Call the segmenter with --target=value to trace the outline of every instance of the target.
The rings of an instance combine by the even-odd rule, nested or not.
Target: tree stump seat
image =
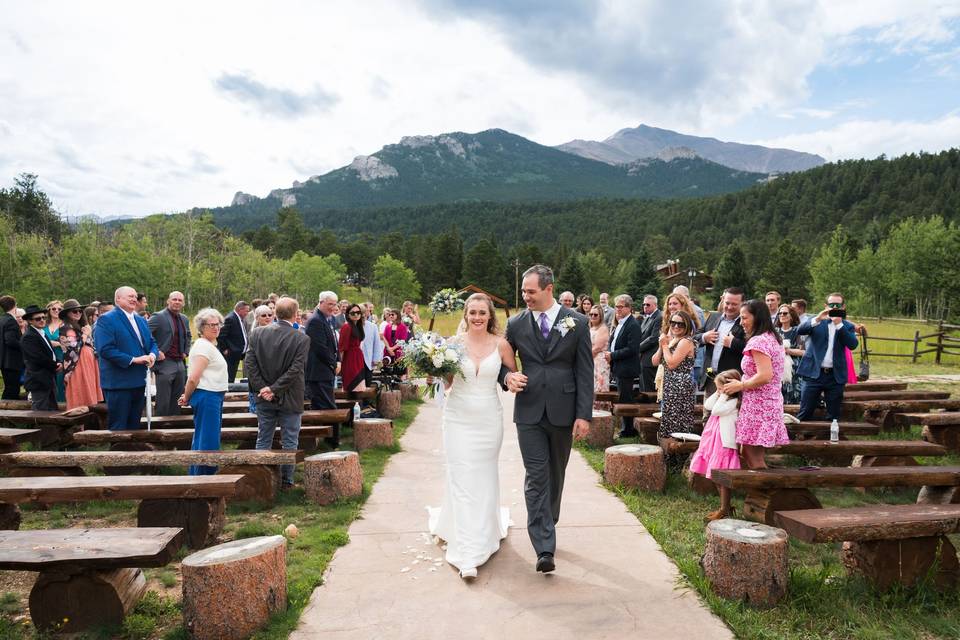
[[[72,477],[20,477],[0,478],[0,503],[7,505],[5,519],[11,526],[19,526],[17,505],[22,503],[47,504],[96,500],[141,500],[138,510],[138,525],[142,527],[178,527],[184,530],[186,544],[195,548],[204,546],[214,540],[223,527],[223,517],[226,497],[234,496],[243,475],[208,475],[204,476],[94,476]]]
[[[391,419],[385,418],[362,418],[354,421],[353,426],[354,445],[358,451],[376,447],[391,447],[394,443],[393,423]]]
[[[214,546],[189,555],[182,561],[181,568],[183,579],[183,619],[188,636],[196,640],[244,640],[265,624],[273,614],[284,611],[287,605],[286,578],[286,540],[283,536],[275,535],[242,539]]]
[[[874,505],[867,507],[822,509],[814,511],[781,511],[776,514],[776,522],[792,536],[809,543],[843,541],[842,559],[849,572],[863,576],[879,589],[886,590],[896,585],[910,587],[925,579],[933,568],[932,582],[939,589],[952,589],[957,587],[960,570],[956,552],[946,535],[960,532],[960,504],[917,504],[913,505]]]
[[[788,562],[788,536],[783,530],[761,524],[734,519],[722,519],[710,522],[706,529],[706,545],[701,565],[713,591],[724,598],[743,601],[750,606],[763,608],[774,606],[786,595],[789,577]]]
[[[391,420],[400,416],[402,401],[402,395],[400,390],[394,390],[383,388],[378,395],[378,400],[377,409],[381,416]]]
[[[38,571],[39,575],[29,596],[30,615],[38,630],[64,633],[79,633],[98,626],[118,626],[147,589],[141,567],[162,567],[170,562],[182,544],[184,536],[181,528],[111,528],[107,529],[73,529],[14,531],[0,531],[0,570]]]
[[[662,450],[657,446],[642,444],[625,444],[609,447],[605,450],[604,473],[604,480],[610,484],[639,489],[644,491],[663,492],[666,482],[666,467]]]
[[[32,469],[76,469],[80,472],[71,475],[83,475],[82,467],[100,467],[114,475],[121,475],[145,468],[154,469],[158,467],[199,465],[220,466],[221,473],[242,475],[243,479],[232,498],[239,500],[259,500],[272,503],[279,488],[279,465],[294,464],[303,460],[303,452],[298,450],[261,450],[171,451],[112,451],[22,452],[0,455],[0,465],[17,470]],[[125,446],[153,446],[146,442],[135,441],[118,444]]]
[[[319,505],[328,505],[341,498],[348,498],[360,496],[363,490],[363,476],[358,453],[351,451],[334,451],[307,457],[304,462],[304,485],[307,498]]]
[[[954,487],[960,485],[960,466],[918,466],[914,467],[875,466],[871,467],[831,467],[808,469],[716,470],[711,474],[714,481],[733,490],[745,491],[744,517],[775,526],[775,512],[805,509],[818,509],[822,506],[809,489],[819,487]]]
[[[613,418],[612,413],[608,411],[594,409],[591,421],[587,427],[579,432],[575,431],[573,435],[575,440],[587,442],[591,446],[604,449],[614,444],[615,434],[619,420]]]

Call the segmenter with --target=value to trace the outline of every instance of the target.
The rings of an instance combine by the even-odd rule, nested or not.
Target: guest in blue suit
[[[134,288],[124,286],[115,291],[115,308],[98,319],[94,332],[94,340],[99,364],[101,385],[108,408],[107,421],[110,430],[135,430],[141,428],[140,419],[145,403],[145,390],[147,369],[155,363],[159,352],[146,321],[136,313],[137,305],[137,292]]]
[[[844,347],[854,350],[858,345],[854,324],[845,319],[845,302],[841,293],[832,293],[827,298],[827,307],[812,320],[802,323],[797,330],[797,335],[809,335],[806,350],[797,371],[804,380],[797,417],[801,420],[811,420],[823,394],[828,420],[840,419],[844,388],[847,381],[847,366],[844,353]]]

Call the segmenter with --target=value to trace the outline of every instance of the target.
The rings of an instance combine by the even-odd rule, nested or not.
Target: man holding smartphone
[[[808,346],[796,373],[805,379],[801,393],[800,408],[797,417],[801,420],[812,420],[822,394],[826,407],[826,420],[840,419],[844,388],[847,381],[847,367],[843,347],[854,350],[858,345],[854,324],[846,320],[845,300],[840,293],[831,293],[826,300],[826,307],[813,319],[800,325],[797,335],[810,335]]]

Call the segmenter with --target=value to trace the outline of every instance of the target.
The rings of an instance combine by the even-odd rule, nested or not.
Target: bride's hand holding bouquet
[[[436,397],[438,405],[444,400],[444,380],[451,384],[455,375],[463,376],[461,361],[464,347],[461,343],[446,339],[434,332],[425,332],[403,343],[403,364],[414,377],[427,377],[428,386],[425,397]]]

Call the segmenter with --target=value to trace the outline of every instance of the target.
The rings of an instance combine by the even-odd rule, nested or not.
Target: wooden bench
[[[30,443],[40,446],[42,442],[42,435],[40,429],[0,428],[0,453],[10,452],[19,450],[21,444]]]
[[[942,456],[948,453],[945,447],[921,441],[866,440],[842,440],[834,444],[826,440],[796,440],[787,444],[767,449],[769,454],[848,460],[855,456],[862,456],[858,466],[915,466],[914,456]],[[664,452],[670,454],[686,454],[695,452],[699,443],[671,438],[660,438],[660,445]]]
[[[185,543],[194,548],[200,548],[213,541],[224,525],[225,499],[234,495],[244,476],[235,474],[219,474],[202,476],[112,476],[68,477],[0,477],[0,529],[18,529],[21,517],[18,505],[25,503],[47,504],[97,500],[140,500],[137,517],[139,527],[179,527],[185,529]]]
[[[809,489],[820,487],[953,487],[960,485],[960,466],[937,466],[891,467],[876,466],[872,467],[830,467],[813,469],[715,470],[710,474],[716,483],[734,490],[745,490],[744,517],[775,526],[774,512],[788,510],[819,509],[822,505]]]
[[[64,444],[68,442],[71,434],[82,429],[87,426],[94,427],[98,425],[97,417],[92,413],[87,413],[77,416],[66,416],[58,411],[5,410],[0,410],[0,427],[15,428],[33,428],[40,429],[41,446],[51,446]]]
[[[893,429],[898,428],[896,415],[904,413],[935,411],[960,411],[960,399],[944,399],[942,400],[909,400],[887,401],[855,401],[845,405],[862,414],[865,420],[878,424],[885,429]]]
[[[955,411],[947,412],[913,413],[895,414],[894,419],[897,424],[904,425],[923,425],[922,438],[926,441],[942,445],[954,452],[960,452],[960,412]]]
[[[845,389],[844,396],[844,401],[881,401],[936,400],[947,399],[951,396],[949,392],[918,390],[869,391],[862,391],[857,388],[860,385],[853,385]]]
[[[220,473],[231,475],[238,474],[244,478],[235,491],[234,497],[239,500],[255,499],[271,502],[275,499],[280,483],[280,466],[302,462],[304,455],[301,450],[232,450],[200,451],[83,451],[53,452],[43,451],[11,453],[0,455],[0,465],[8,469],[15,476],[35,476],[39,473],[46,475],[83,476],[83,467],[98,467],[114,471],[172,466],[204,465],[221,467]]]
[[[306,410],[301,416],[301,424],[305,426],[318,426],[344,424],[349,422],[352,418],[352,411],[347,409],[334,409],[332,410]],[[194,428],[193,416],[187,415],[178,415],[176,416],[161,416],[153,417],[151,424],[153,428]],[[256,414],[248,413],[233,413],[222,415],[221,427],[249,427],[258,425],[258,418]],[[146,429],[147,421],[145,417],[141,419],[141,425]]]
[[[844,387],[848,391],[899,391],[908,389],[908,383],[895,380],[871,380],[864,382],[860,382]]]
[[[182,545],[184,537],[182,528],[158,528],[59,529],[55,530],[0,531],[0,570],[33,571],[40,572],[29,595],[30,616],[35,626],[41,630],[62,633],[76,633],[100,626],[119,626],[125,617],[146,591],[146,582],[141,567],[163,567],[170,562]]]
[[[775,512],[775,524],[795,538],[810,543],[843,541],[843,562],[851,571],[863,574],[878,588],[885,589],[896,584],[910,586],[927,577],[931,569],[938,569],[933,577],[934,585],[942,589],[955,587],[960,567],[955,549],[946,535],[960,532],[960,505],[915,504],[911,505],[872,505],[868,507],[823,509]]]
[[[831,422],[823,421],[807,421],[799,423],[786,425],[790,440],[821,440],[829,438]],[[651,444],[659,444],[659,418],[652,417],[634,418],[634,427],[641,435],[641,441]],[[880,427],[871,423],[861,422],[842,422],[840,424],[841,440],[846,439],[851,436],[868,436],[879,435]],[[702,432],[703,424],[697,421],[690,427],[690,432],[698,434]]]
[[[125,444],[143,444],[148,446],[142,450],[151,450],[150,445],[173,448],[189,448],[192,443],[194,429],[160,429],[125,431],[95,430],[86,430],[75,433],[72,437],[73,444],[85,446],[108,444],[112,445]],[[220,436],[221,442],[236,442],[249,445],[256,442],[259,431],[258,427],[231,427],[221,429]],[[328,426],[302,426],[299,434],[301,445],[310,445],[314,440],[332,435],[332,428]],[[274,435],[274,448],[279,448],[280,432]],[[301,446],[303,450],[309,446]]]

